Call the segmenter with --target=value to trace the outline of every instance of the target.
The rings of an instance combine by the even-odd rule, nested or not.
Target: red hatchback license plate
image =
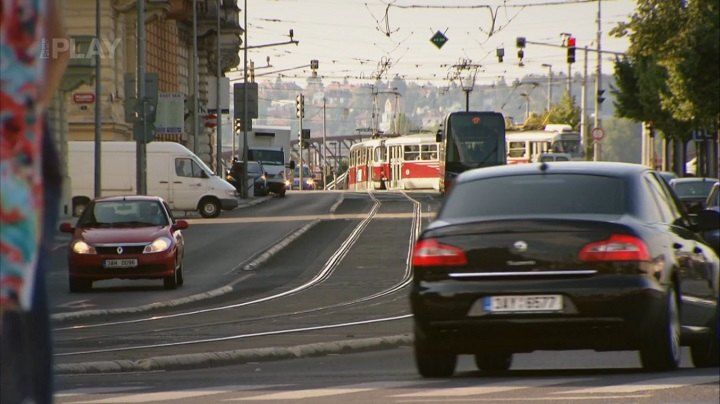
[[[133,268],[137,267],[138,263],[137,259],[111,259],[103,261],[103,268]]]

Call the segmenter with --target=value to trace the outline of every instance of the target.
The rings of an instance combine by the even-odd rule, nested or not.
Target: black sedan
[[[695,366],[718,366],[718,288],[719,258],[698,234],[704,228],[692,223],[663,178],[648,168],[635,164],[588,162],[567,162],[500,166],[473,170],[460,174],[434,220],[420,235],[413,250],[413,278],[410,300],[414,318],[414,346],[417,369],[423,377],[447,377],[454,373],[458,354],[473,354],[479,370],[498,371],[510,369],[513,354],[538,350],[592,349],[600,351],[638,350],[643,367],[649,370],[672,370],[679,366],[681,345],[690,345]]]
[[[248,185],[252,180],[253,186],[253,194],[256,196],[266,196],[270,191],[268,185],[266,173],[264,168],[260,162],[254,161],[250,161],[247,167],[247,175]],[[241,181],[244,162],[242,161],[235,161],[232,166],[226,178],[236,189],[241,194]]]

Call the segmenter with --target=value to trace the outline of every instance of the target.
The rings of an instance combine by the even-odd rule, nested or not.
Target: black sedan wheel
[[[718,347],[720,342],[720,311],[716,305],[716,312],[713,320],[714,324],[709,325],[710,332],[708,338],[703,342],[691,346],[691,355],[693,363],[696,367],[716,367],[720,365],[720,351]]]
[[[479,370],[490,371],[506,371],[511,367],[512,361],[512,353],[501,353],[478,353],[474,356],[476,365]]]
[[[414,335],[414,350],[417,369],[421,376],[428,378],[433,378],[450,377],[454,373],[457,361],[457,355],[450,353],[438,351],[432,348],[443,345],[430,341],[416,329]]]
[[[640,349],[640,356],[643,368],[652,371],[658,371],[673,370],[678,368],[680,361],[680,327],[679,310],[677,302],[675,289],[671,288],[666,295],[666,299],[665,310],[663,314],[650,329],[647,337]]]

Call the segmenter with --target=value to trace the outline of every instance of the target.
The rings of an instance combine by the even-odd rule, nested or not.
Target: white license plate
[[[504,312],[538,312],[559,311],[563,309],[563,304],[562,295],[511,295],[507,296],[491,296],[483,298],[483,308],[485,312],[493,313]]]
[[[111,259],[109,260],[105,260],[103,263],[104,268],[132,268],[137,267],[138,264],[137,259]]]

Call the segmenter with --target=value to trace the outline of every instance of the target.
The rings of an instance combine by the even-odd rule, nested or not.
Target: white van
[[[221,210],[230,210],[239,206],[239,199],[235,188],[224,179],[216,176],[204,162],[187,148],[177,142],[152,142],[147,144],[146,151],[147,171],[146,178],[147,194],[159,196],[167,201],[171,209],[179,211],[197,211],[205,218],[217,217]],[[132,195],[137,193],[136,162],[136,142],[104,141],[101,146],[102,156],[101,196]],[[95,141],[69,141],[68,146],[68,173],[71,184],[73,215],[78,216],[90,200],[94,198],[94,177]]]

